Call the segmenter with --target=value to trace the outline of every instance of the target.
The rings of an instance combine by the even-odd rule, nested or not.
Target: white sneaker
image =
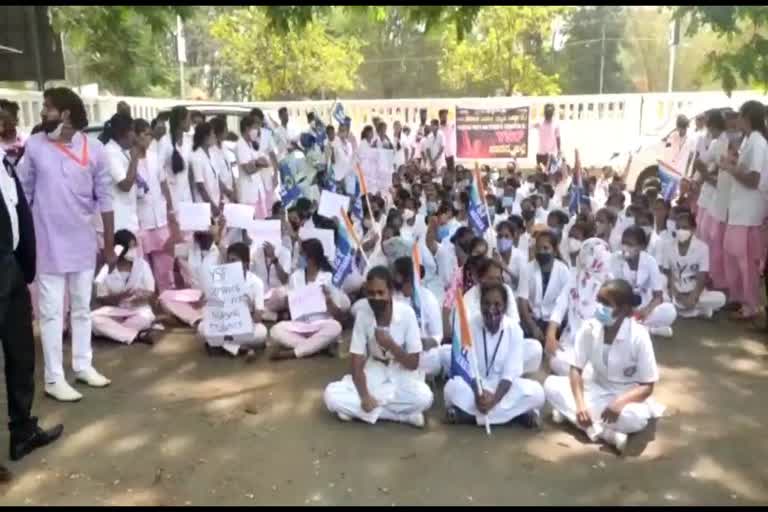
[[[76,372],[76,377],[77,381],[83,382],[92,387],[99,388],[105,387],[112,383],[111,381],[99,373],[92,367],[88,369],[77,373]]]
[[[407,415],[403,417],[402,421],[415,427],[419,428],[423,428],[425,424],[425,419],[423,413],[414,413],[416,414]]]
[[[62,379],[54,383],[45,383],[45,394],[61,402],[75,402],[80,400],[84,397],[69,384],[66,380]]]
[[[673,335],[673,331],[671,327],[667,326],[663,327],[653,327],[648,330],[652,335],[667,338],[671,338]]]
[[[346,422],[352,421],[352,418],[349,416],[341,412],[338,412],[337,415],[340,420]]]
[[[607,429],[602,432],[602,437],[605,441],[614,446],[619,454],[623,453],[626,447],[628,438],[627,434],[608,429]]]
[[[562,424],[565,420],[564,416],[562,414],[559,410],[553,408],[552,413],[552,421],[556,424]]]

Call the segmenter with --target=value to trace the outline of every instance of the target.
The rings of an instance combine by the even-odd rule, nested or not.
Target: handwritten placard
[[[246,287],[242,263],[231,263],[224,265],[213,266],[207,269],[205,277],[206,303],[204,309],[203,332],[208,341],[236,342],[240,339],[245,340],[252,336],[253,330],[253,323],[246,297]]]
[[[210,230],[211,222],[211,208],[209,203],[194,203],[182,202],[178,204],[178,218],[181,231],[202,231],[206,232]]]
[[[295,320],[315,314],[328,312],[324,294],[320,284],[310,284],[296,289],[288,294],[288,302],[291,318]]]

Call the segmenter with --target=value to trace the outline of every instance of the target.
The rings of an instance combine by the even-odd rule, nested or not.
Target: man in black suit
[[[30,416],[34,394],[34,375],[35,355],[31,301],[27,285],[34,280],[36,271],[35,236],[32,214],[15,173],[15,169],[0,150],[0,246],[0,338],[4,355],[10,438],[10,459],[17,461],[35,449],[53,442],[61,435],[64,427],[60,424],[49,430],[43,430],[38,425],[36,417]],[[5,467],[0,466],[0,481],[9,480],[10,474]]]

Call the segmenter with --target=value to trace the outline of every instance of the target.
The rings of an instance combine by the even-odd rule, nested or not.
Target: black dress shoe
[[[63,431],[63,425],[60,424],[50,429],[46,430],[36,427],[32,434],[24,439],[19,439],[12,435],[10,447],[10,459],[16,462],[37,448],[47,445],[57,440],[61,435]]]
[[[10,481],[12,478],[12,474],[4,465],[0,465],[0,484],[6,483]]]

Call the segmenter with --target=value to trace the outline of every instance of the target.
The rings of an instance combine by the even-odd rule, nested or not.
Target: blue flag
[[[579,213],[581,205],[584,201],[589,199],[584,192],[582,181],[581,170],[580,165],[577,165],[574,171],[574,175],[570,190],[569,213],[572,215]]]
[[[336,245],[336,253],[334,263],[334,272],[332,282],[335,287],[340,288],[342,284],[351,272],[353,268],[354,257],[356,252],[351,241],[350,235],[347,230],[346,222],[339,222],[338,227]]]
[[[280,196],[284,208],[287,208],[301,196],[301,191],[294,179],[294,175],[295,159],[291,158],[285,158],[279,162],[279,168],[281,179],[281,187]]]
[[[681,178],[680,174],[677,173],[672,166],[659,160],[658,163],[658,174],[661,184],[661,194],[665,201],[670,201],[675,197]]]
[[[456,294],[456,299],[452,340],[450,375],[451,377],[458,376],[465,380],[471,387],[473,384],[473,374],[475,373],[476,361],[473,360],[474,356],[473,342],[470,329],[466,310],[461,292]]]
[[[470,193],[468,215],[469,225],[478,236],[482,236],[485,231],[490,227],[487,210],[482,197],[482,191],[479,174],[476,170],[472,183]]]
[[[332,113],[333,118],[336,120],[339,125],[345,124],[344,123],[346,116],[344,109],[341,103],[336,103]]]
[[[353,218],[357,219],[358,221],[363,222],[363,201],[359,179],[357,178],[352,203],[350,208],[350,212]]]

